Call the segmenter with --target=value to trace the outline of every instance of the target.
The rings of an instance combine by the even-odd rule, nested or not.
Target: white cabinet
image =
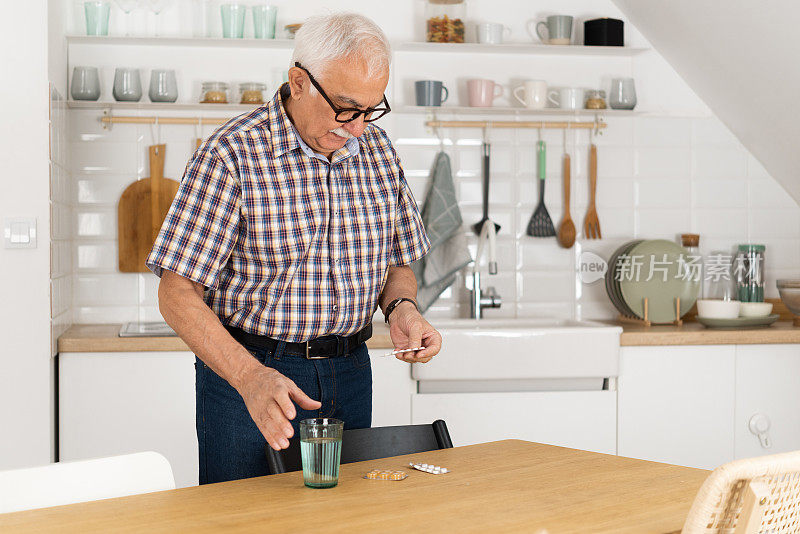
[[[800,450],[800,345],[776,345],[737,345],[736,355],[735,454],[737,458],[743,458],[796,450]],[[757,436],[749,431],[749,420],[759,414],[766,416],[770,421],[770,428],[767,433],[771,444],[771,448],[764,448]]]
[[[511,438],[515,438],[597,452],[616,454],[616,391],[540,391],[535,392],[454,393],[418,394],[413,396],[412,409],[412,420],[414,424],[430,423],[437,419],[445,420],[454,445],[459,446]]]
[[[370,354],[373,378],[373,387],[372,426],[390,426],[411,424],[411,398],[416,389],[416,382],[412,379],[410,364],[398,360],[394,357],[387,357],[382,355],[392,349],[372,349]]]
[[[66,461],[152,450],[162,453],[171,463],[177,487],[196,485],[198,480],[198,455],[195,425],[194,355],[190,352],[115,352],[111,353],[60,353],[59,358],[59,443],[60,459]]]
[[[709,469],[734,459],[733,430],[735,394],[735,345],[718,346],[688,346],[622,347],[618,390],[618,454],[622,456]]]

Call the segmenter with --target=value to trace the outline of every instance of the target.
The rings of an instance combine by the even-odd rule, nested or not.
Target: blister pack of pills
[[[391,480],[395,481],[404,480],[408,475],[404,471],[388,470],[384,470],[374,469],[366,474],[363,478],[373,480]]]
[[[444,474],[450,472],[447,468],[430,464],[421,464],[409,463],[409,466],[417,470],[432,474]]]

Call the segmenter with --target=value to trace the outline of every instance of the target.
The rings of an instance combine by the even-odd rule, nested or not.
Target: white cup
[[[549,91],[547,97],[548,101],[557,107],[571,110],[582,109],[584,104],[584,90],[580,88],[575,88],[565,87],[557,90]]]
[[[521,104],[527,108],[534,109],[542,109],[546,107],[547,103],[547,85],[545,81],[541,80],[528,80],[521,85],[513,89],[512,94]]]
[[[510,38],[511,33],[511,29],[503,24],[495,23],[484,23],[476,25],[477,43],[488,44],[503,44],[504,32],[507,32]]]

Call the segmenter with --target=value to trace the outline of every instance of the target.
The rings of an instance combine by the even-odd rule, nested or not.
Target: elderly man
[[[377,305],[383,310],[395,348],[426,347],[397,357],[407,362],[428,362],[441,348],[441,336],[416,309],[416,281],[408,265],[425,254],[429,246],[416,205],[387,134],[373,122],[391,110],[384,94],[389,77],[390,49],[386,36],[371,20],[350,12],[309,19],[298,32],[288,80],[269,103],[234,119],[217,130],[193,155],[146,265],[160,276],[159,301],[161,314],[196,354],[197,427],[201,484],[267,474],[264,441],[277,450],[287,447],[302,418],[331,417],[343,420],[347,429],[371,426],[371,368],[365,341],[371,336],[371,318]]]

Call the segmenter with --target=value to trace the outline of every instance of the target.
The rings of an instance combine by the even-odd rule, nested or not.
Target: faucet
[[[483,317],[483,308],[500,308],[502,301],[501,297],[497,293],[494,287],[488,287],[485,292],[481,290],[480,279],[480,273],[478,267],[482,258],[484,249],[484,243],[488,241],[489,245],[488,260],[488,271],[490,275],[497,275],[496,248],[496,227],[494,222],[488,219],[484,221],[481,229],[476,257],[473,263],[472,272],[472,278],[473,282],[470,301],[471,305],[471,312],[470,317],[474,319],[479,319]]]

